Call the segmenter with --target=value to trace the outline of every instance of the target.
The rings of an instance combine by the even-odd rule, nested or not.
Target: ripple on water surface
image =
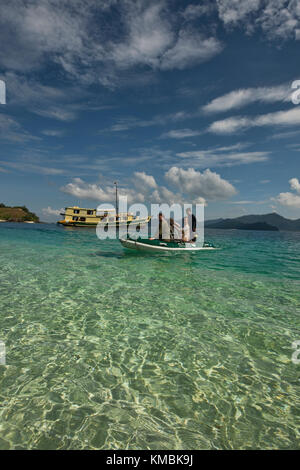
[[[125,252],[117,241],[99,242],[92,231],[68,231],[52,226],[23,227],[7,224],[0,228],[0,303],[0,339],[6,343],[6,366],[0,366],[0,448],[63,449],[126,449],[299,448],[299,388],[300,366],[291,362],[292,342],[300,337],[299,234],[210,232],[209,237],[222,249],[215,252],[192,255],[157,257]]]

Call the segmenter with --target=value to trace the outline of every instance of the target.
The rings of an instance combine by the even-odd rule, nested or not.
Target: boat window
[[[92,210],[87,210],[87,215],[93,215],[94,211]]]
[[[80,217],[80,221],[86,221],[86,218],[84,217]]]
[[[78,221],[78,217],[73,216],[73,221]]]
[[[73,214],[79,214],[80,212],[80,210],[76,209],[75,208],[73,212],[75,213]]]

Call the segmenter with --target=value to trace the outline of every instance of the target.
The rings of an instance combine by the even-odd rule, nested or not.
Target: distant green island
[[[274,212],[274,213],[259,215],[247,215],[235,218],[219,219],[205,221],[205,227],[209,228],[218,229],[223,229],[252,230],[275,231],[300,231],[300,219],[292,220],[284,217]]]
[[[39,217],[34,213],[29,211],[27,207],[25,206],[17,206],[11,207],[6,205],[2,203],[0,203],[0,221],[11,222],[30,222],[39,223]]]

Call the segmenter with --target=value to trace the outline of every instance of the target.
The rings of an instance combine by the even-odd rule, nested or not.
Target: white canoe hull
[[[193,252],[198,251],[211,250],[209,251],[216,249],[213,247],[200,247],[193,243],[185,243],[185,247],[169,247],[162,241],[159,246],[142,243],[141,242],[128,239],[120,239],[121,244],[126,248],[149,252],[187,252],[185,251]]]

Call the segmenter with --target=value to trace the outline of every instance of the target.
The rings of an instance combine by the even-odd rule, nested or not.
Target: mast
[[[119,213],[118,202],[118,191],[117,182],[114,182],[114,184],[116,187],[116,220],[118,220],[119,216],[118,211]]]

